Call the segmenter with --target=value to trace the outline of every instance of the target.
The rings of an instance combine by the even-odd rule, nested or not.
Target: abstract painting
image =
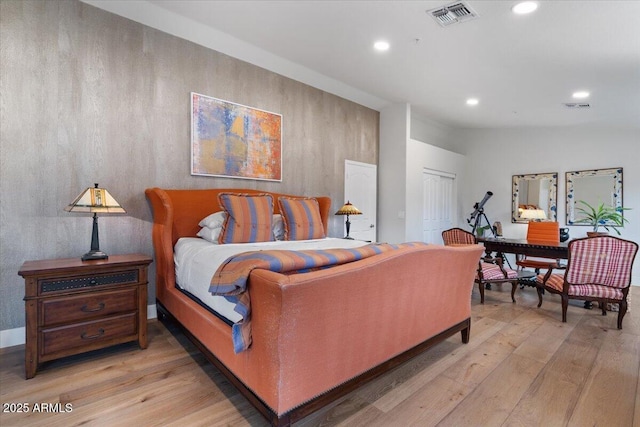
[[[191,175],[213,176],[276,181],[282,181],[282,115],[191,92]]]

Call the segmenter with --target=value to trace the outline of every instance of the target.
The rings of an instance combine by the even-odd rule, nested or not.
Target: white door
[[[349,234],[351,238],[375,242],[376,239],[377,181],[377,166],[373,164],[368,164],[349,160],[345,160],[345,199],[343,203],[349,201],[362,212],[362,215],[350,215],[349,219],[351,223]],[[342,205],[336,204],[336,211]]]
[[[455,175],[444,172],[428,170],[423,170],[423,240],[428,243],[442,244],[441,232],[453,226],[454,210],[454,197]]]

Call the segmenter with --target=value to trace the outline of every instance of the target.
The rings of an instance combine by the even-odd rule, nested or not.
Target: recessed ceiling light
[[[466,104],[472,106],[478,105],[479,104],[479,100],[476,98],[470,98],[466,100]]]
[[[538,6],[539,5],[535,2],[531,1],[526,1],[515,4],[512,8],[513,13],[518,14],[527,14],[532,12],[536,10]]]
[[[573,98],[580,99],[588,98],[590,94],[589,92],[585,91],[578,91],[573,93]]]
[[[374,43],[374,48],[379,51],[385,51],[389,49],[390,48],[390,44],[387,41],[381,40]]]

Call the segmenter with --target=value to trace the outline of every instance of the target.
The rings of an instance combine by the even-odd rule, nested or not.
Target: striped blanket
[[[238,353],[247,349],[251,343],[251,335],[250,314],[251,309],[249,292],[247,290],[247,283],[250,273],[255,269],[265,269],[282,273],[302,273],[347,263],[355,261],[395,249],[425,245],[422,241],[399,244],[372,244],[356,248],[344,249],[305,250],[298,251],[288,250],[268,250],[247,252],[230,257],[218,268],[211,281],[210,292],[215,295],[222,295],[235,304],[235,311],[242,315],[243,319],[232,326],[232,337],[234,345],[234,351]]]

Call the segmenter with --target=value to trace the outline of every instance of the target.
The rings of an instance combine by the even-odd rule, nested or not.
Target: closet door
[[[442,231],[451,228],[453,224],[455,175],[449,173],[424,169],[423,174],[423,241],[429,243],[442,244],[442,239],[441,235]]]

